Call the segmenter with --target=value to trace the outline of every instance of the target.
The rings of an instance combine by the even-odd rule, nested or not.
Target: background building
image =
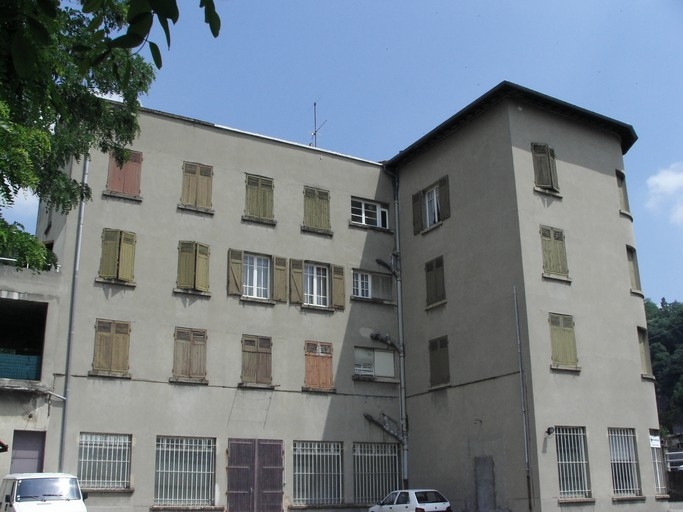
[[[628,500],[630,510],[666,510],[657,418],[631,219],[628,209],[622,156],[637,139],[632,127],[505,82],[388,161],[380,164],[149,110],[140,115],[141,132],[123,168],[102,153],[67,170],[75,180],[84,175],[93,190],[93,200],[67,217],[41,211],[37,232],[60,257],[62,273],[18,280],[4,269],[0,277],[0,306],[6,311],[40,302],[45,324],[41,374],[5,379],[0,399],[13,411],[0,436],[14,441],[26,431],[40,437],[32,459],[49,468],[75,472],[90,491],[89,508],[205,507],[234,510],[280,510],[289,506],[343,509],[373,502],[407,478],[412,486],[438,487],[450,498],[454,510],[558,510],[567,502],[606,511]],[[372,338],[375,332],[405,346],[410,473],[401,476],[400,418],[400,374],[396,350]],[[393,275],[376,260],[393,261]],[[402,304],[398,308],[397,276],[402,284]]]

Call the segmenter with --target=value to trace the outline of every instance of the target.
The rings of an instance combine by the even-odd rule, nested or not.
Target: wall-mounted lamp
[[[555,431],[555,427],[551,426],[552,427],[548,427],[545,432],[547,436],[551,436]]]

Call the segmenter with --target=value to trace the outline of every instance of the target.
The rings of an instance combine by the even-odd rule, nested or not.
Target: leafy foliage
[[[683,303],[675,301],[670,303],[663,298],[658,306],[650,300],[646,300],[645,306],[648,325],[648,333],[653,371],[656,378],[656,392],[659,418],[662,429],[672,433],[674,426],[683,426]]]
[[[10,225],[4,219],[0,218],[0,254],[4,255],[3,257],[16,260],[15,266],[20,267],[27,267],[36,270],[48,270],[56,266],[57,260],[54,254],[43,244],[39,242],[31,235],[24,231],[22,224],[15,223]]]

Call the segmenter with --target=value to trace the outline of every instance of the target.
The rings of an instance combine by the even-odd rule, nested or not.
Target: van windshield
[[[76,478],[62,477],[47,477],[45,478],[36,478],[19,480],[16,495],[16,502],[35,501],[64,500],[76,500],[81,499],[81,495],[78,486]]]

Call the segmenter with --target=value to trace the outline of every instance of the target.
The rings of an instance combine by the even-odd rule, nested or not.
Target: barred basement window
[[[667,479],[666,474],[666,463],[664,459],[663,452],[661,445],[661,439],[658,430],[650,429],[650,441],[651,453],[655,482],[655,493],[660,496],[667,494],[667,488],[666,483]]]
[[[216,441],[212,438],[199,438],[158,436],[156,443],[155,479],[154,496],[154,505],[160,505],[186,507],[197,506],[214,506],[215,464]]]
[[[585,427],[555,427],[555,435],[557,455],[560,498],[570,499],[583,498],[590,498],[591,494],[587,453]]]
[[[635,430],[631,428],[609,428],[608,431],[613,488],[614,495],[618,497],[633,497],[642,495],[635,439]]]
[[[394,489],[400,488],[399,474],[400,460],[399,444],[395,443],[354,443],[353,448],[354,478],[354,503],[376,503]]]
[[[339,442],[322,442],[294,441],[293,448],[293,463],[294,481],[293,500],[295,505],[329,505],[342,503],[343,491],[343,469],[342,465],[343,443]]]
[[[81,433],[79,437],[78,464],[78,478],[82,487],[86,489],[110,490],[130,488],[130,472],[132,437],[131,435],[97,433]]]

